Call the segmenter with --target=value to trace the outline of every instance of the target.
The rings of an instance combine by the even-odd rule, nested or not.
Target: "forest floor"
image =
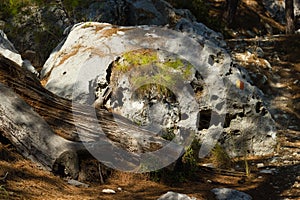
[[[277,124],[279,142],[276,154],[261,158],[249,158],[248,162],[251,170],[250,175],[246,176],[243,170],[237,171],[214,169],[200,166],[193,179],[182,183],[153,182],[145,175],[116,172],[102,185],[96,182],[88,183],[90,187],[86,188],[69,185],[67,181],[44,170],[29,160],[21,156],[4,138],[0,138],[0,199],[102,199],[109,200],[118,199],[122,200],[133,199],[156,199],[168,191],[183,193],[198,199],[215,199],[211,189],[225,187],[243,191],[252,196],[254,200],[300,199],[300,73],[300,35],[292,36],[277,35],[273,36],[242,39],[227,39],[228,45],[237,62],[242,64],[249,71],[256,75],[252,76],[254,84],[264,92],[267,105]],[[244,59],[247,51],[259,48],[263,49],[264,55]],[[105,194],[101,191],[106,188],[115,190],[117,194]],[[270,63],[271,68],[262,63],[264,58]],[[262,168],[257,168],[257,164],[263,164]],[[262,173],[263,169],[269,173]]]

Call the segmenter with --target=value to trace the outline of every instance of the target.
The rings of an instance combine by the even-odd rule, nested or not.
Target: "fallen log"
[[[114,157],[108,159],[107,166],[128,171],[136,171],[141,172],[146,169],[141,170],[141,166],[149,165],[153,164],[153,159],[161,159],[160,154],[156,153],[151,154],[149,163],[141,162],[141,157],[147,156],[147,152],[154,152],[167,145],[164,152],[166,156],[162,162],[169,163],[175,158],[179,157],[183,150],[181,146],[174,143],[170,143],[159,136],[149,131],[142,129],[123,117],[112,113],[104,109],[95,108],[88,105],[77,104],[53,94],[44,88],[33,74],[25,70],[13,62],[0,55],[0,127],[0,133],[11,141],[14,146],[25,156],[39,163],[47,169],[54,171],[62,170],[73,178],[77,178],[79,171],[79,165],[78,154],[90,154],[91,151],[97,152],[97,155],[92,155],[105,162],[106,157]],[[112,159],[114,162],[109,163]]]

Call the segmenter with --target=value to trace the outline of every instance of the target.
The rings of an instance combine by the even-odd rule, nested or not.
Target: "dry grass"
[[[140,182],[149,180],[149,175],[147,174],[134,173],[118,171],[114,171],[109,181],[109,182],[114,183],[116,183],[116,180],[118,185],[123,186],[135,185],[137,183],[135,182]]]
[[[82,46],[83,45],[78,44],[80,45],[73,46],[71,52],[69,52],[62,56],[62,58],[61,58],[59,63],[58,66],[62,64],[67,60],[73,56],[77,54]]]
[[[232,160],[226,152],[220,145],[216,144],[216,145],[213,150],[212,150],[210,159],[214,165],[215,166],[219,168],[226,169],[228,169],[232,167],[233,166],[233,162]]]
[[[101,32],[101,36],[104,37],[109,37],[115,34],[117,34],[117,33],[119,30],[119,28],[111,28],[109,29],[104,30]]]
[[[48,81],[50,73],[47,73],[46,75],[40,82],[43,87],[45,87]]]
[[[93,55],[97,55],[98,56],[103,57],[107,54],[101,50],[102,49],[91,47],[87,48],[83,51],[85,52],[89,52]]]
[[[101,36],[104,37],[109,37],[113,35],[118,33],[120,30],[120,32],[124,32],[134,29],[132,28],[121,28],[111,27],[111,28],[103,30],[101,33]],[[102,30],[101,28],[100,30]]]

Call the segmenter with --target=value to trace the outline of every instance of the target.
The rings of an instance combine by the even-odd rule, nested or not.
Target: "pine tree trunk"
[[[88,105],[74,104],[68,100],[55,95],[44,88],[33,74],[0,55],[0,134],[9,139],[14,146],[25,156],[37,162],[49,170],[58,171],[65,171],[75,179],[79,173],[79,159],[78,155],[89,154],[86,147],[96,148],[103,154],[109,156],[119,147],[126,151],[132,158],[126,160],[124,159],[119,162],[125,166],[136,166],[140,154],[147,152],[153,152],[167,145],[169,142],[153,133],[136,126],[130,121],[116,114],[113,114],[103,109],[97,109]],[[178,148],[170,147],[168,156],[163,159],[175,158]],[[96,116],[90,116],[93,111]],[[99,123],[102,129],[99,132]]]

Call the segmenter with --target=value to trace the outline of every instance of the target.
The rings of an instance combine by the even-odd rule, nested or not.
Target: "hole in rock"
[[[212,111],[213,110],[210,109],[206,110],[201,110],[199,113],[199,123],[198,130],[207,129],[209,128],[211,119]]]
[[[255,107],[256,113],[259,113],[260,111],[261,105],[262,107],[262,102],[257,102]]]
[[[117,62],[118,62],[120,58],[119,56],[115,61],[111,62],[106,70],[106,80],[108,84],[110,84],[112,72],[112,69],[116,61]]]

